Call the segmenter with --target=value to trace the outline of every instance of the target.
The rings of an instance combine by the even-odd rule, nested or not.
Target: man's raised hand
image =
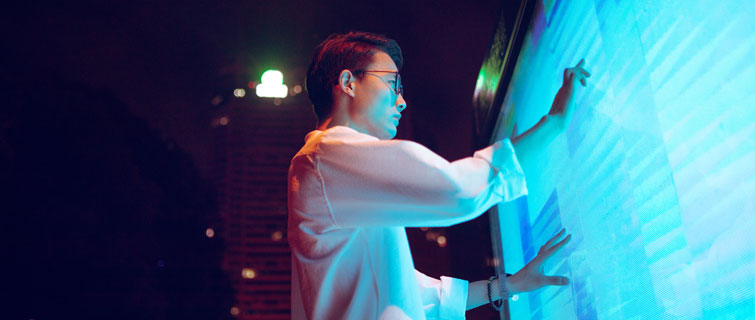
[[[575,85],[578,80],[584,88],[586,85],[586,78],[588,78],[592,75],[584,68],[585,62],[584,58],[579,61],[579,62],[576,66],[572,68],[568,68],[564,70],[564,86],[569,85]]]
[[[579,83],[585,88],[587,84],[586,80],[591,74],[584,68],[585,64],[585,60],[581,59],[575,67],[564,69],[563,84],[555,98],[548,115],[556,120],[561,131],[565,130],[571,120],[571,118],[575,108],[575,89],[580,88],[575,84]]]

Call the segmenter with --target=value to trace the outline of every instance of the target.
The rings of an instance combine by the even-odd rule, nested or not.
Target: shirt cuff
[[[514,148],[509,139],[504,139],[488,147],[475,152],[474,156],[488,161],[493,169],[499,182],[495,186],[493,191],[504,199],[502,201],[510,201],[528,193],[524,173],[517,159]]]
[[[449,277],[441,276],[441,285],[440,300],[439,319],[446,319],[450,320],[461,319],[465,319],[465,315],[468,297],[468,281]]]

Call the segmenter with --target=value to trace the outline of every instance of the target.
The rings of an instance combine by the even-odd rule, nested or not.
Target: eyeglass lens
[[[396,73],[396,79],[394,91],[397,94],[403,95],[403,87],[400,74]]]

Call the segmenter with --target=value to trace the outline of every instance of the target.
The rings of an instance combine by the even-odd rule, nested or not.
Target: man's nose
[[[402,112],[407,106],[402,94],[399,94],[396,101],[396,107],[398,111],[398,112]]]

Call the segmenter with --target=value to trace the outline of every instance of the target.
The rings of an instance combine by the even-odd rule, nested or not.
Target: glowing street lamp
[[[285,98],[288,94],[288,87],[283,84],[283,76],[281,72],[277,70],[268,70],[263,73],[261,77],[261,83],[256,86],[256,92],[257,96],[261,97],[276,98]]]

